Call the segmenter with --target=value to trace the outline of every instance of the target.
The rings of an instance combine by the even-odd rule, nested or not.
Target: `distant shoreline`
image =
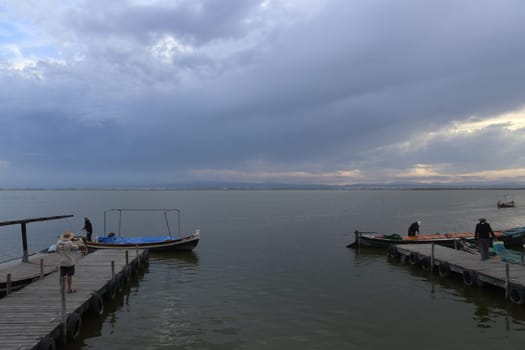
[[[513,190],[518,191],[525,190],[525,186],[518,186],[514,187],[510,186],[451,186],[447,187],[433,186],[420,187],[402,186],[338,186],[320,185],[308,186],[294,185],[288,186],[284,185],[274,186],[253,186],[247,185],[245,186],[213,186],[207,187],[203,186],[187,187],[153,187],[97,187],[45,188],[0,188],[0,191],[228,191],[232,190],[236,191],[247,190],[245,191],[284,190],[313,190],[350,191],[377,190],[421,191],[463,190]]]

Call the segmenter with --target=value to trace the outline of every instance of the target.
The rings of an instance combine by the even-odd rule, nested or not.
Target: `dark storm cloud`
[[[23,159],[25,167],[43,169],[51,173],[60,167],[79,174],[97,167],[102,182],[117,174],[131,182],[150,176],[162,182],[175,177],[188,180],[193,172],[205,169],[211,174],[228,169],[244,174],[260,172],[261,163],[266,173],[301,172],[316,174],[343,171],[356,171],[387,182],[392,173],[403,173],[421,163],[442,171],[444,177],[458,173],[513,167],[525,168],[519,130],[510,132],[502,125],[468,134],[448,134],[442,129],[475,116],[482,119],[525,107],[525,49],[520,39],[525,32],[524,5],[521,1],[437,2],[371,0],[366,2],[348,1],[306,1],[304,10],[282,2],[231,1],[194,1],[145,5],[112,3],[102,7],[98,1],[80,2],[45,20],[22,7],[13,7],[46,30],[64,55],[53,60],[39,59],[19,72],[2,68],[0,82],[11,89],[0,98],[2,121],[0,160],[8,160],[15,169]],[[350,177],[347,182],[364,180]],[[409,141],[406,149],[398,145]]]

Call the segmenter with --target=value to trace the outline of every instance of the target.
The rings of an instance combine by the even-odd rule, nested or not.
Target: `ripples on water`
[[[374,230],[387,233],[403,233],[410,222],[421,219],[424,232],[443,232],[472,230],[479,216],[486,216],[495,228],[525,226],[525,206],[506,210],[495,209],[495,203],[504,195],[495,191],[138,191],[60,192],[21,194],[21,201],[11,206],[19,209],[8,217],[55,215],[73,211],[74,220],[43,228],[43,234],[31,233],[33,246],[46,246],[64,226],[82,227],[83,216],[89,216],[97,229],[102,225],[100,212],[111,207],[181,207],[184,232],[200,227],[202,235],[200,244],[193,254],[152,254],[149,268],[135,279],[124,295],[106,306],[105,315],[100,319],[85,318],[81,337],[70,349],[384,349],[397,348],[452,349],[519,348],[525,340],[525,307],[505,301],[502,290],[487,288],[478,289],[465,287],[459,278],[441,278],[412,265],[388,260],[383,251],[346,249],[345,244],[353,240],[353,229]],[[38,213],[37,205],[28,205],[30,214],[24,215],[23,206],[31,202],[30,197],[39,204],[46,203],[46,213]],[[518,203],[525,203],[524,193],[513,193]],[[13,236],[15,251],[20,243],[15,230]],[[156,223],[145,221],[143,225],[153,227]],[[12,195],[1,203],[15,201]]]

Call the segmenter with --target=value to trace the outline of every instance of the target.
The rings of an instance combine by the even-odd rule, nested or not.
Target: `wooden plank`
[[[26,287],[5,297],[0,300],[0,312],[3,316],[0,320],[0,343],[3,349],[31,349],[39,343],[40,339],[48,335],[56,339],[60,334],[62,319],[60,286],[58,274],[56,271],[41,279],[37,280]],[[95,252],[84,257],[76,264],[73,280],[73,288],[77,289],[76,293],[66,295],[66,314],[76,312],[81,315],[89,309],[89,302],[93,292],[102,292],[112,278],[111,264],[113,260],[115,268],[115,273],[121,273],[126,267],[125,250],[105,250]],[[134,249],[128,256],[128,261],[131,265],[137,256]],[[11,263],[7,268],[13,271],[17,269],[25,270],[27,266],[22,268]],[[138,251],[142,261],[147,261],[147,255],[143,250]],[[49,264],[52,264],[54,258],[50,257]],[[30,264],[20,262],[20,264],[28,265]],[[48,254],[56,257],[55,254]]]
[[[479,254],[474,254],[437,245],[434,245],[434,265],[439,268],[439,264],[449,263],[451,271],[461,274],[467,273],[472,270],[478,279],[482,282],[503,288],[507,288],[506,275],[506,262],[501,261],[498,257],[494,257],[487,260],[482,261]],[[417,245],[413,244],[411,245],[397,245],[397,252],[406,257],[410,257],[412,253],[420,257],[431,257],[432,253],[432,244]],[[509,282],[525,289],[525,266],[516,264],[509,264]]]

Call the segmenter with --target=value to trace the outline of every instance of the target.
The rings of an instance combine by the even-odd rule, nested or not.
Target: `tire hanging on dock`
[[[100,294],[95,292],[96,293],[92,293],[92,297],[91,297],[89,302],[90,304],[90,313],[95,316],[102,316],[104,312],[104,303],[103,299]]]
[[[123,292],[125,285],[125,278],[123,272],[118,273],[115,278],[116,284],[116,289],[119,294]]]
[[[109,300],[111,300],[115,298],[117,294],[116,281],[112,280],[108,282],[105,293],[104,293],[106,298]]]
[[[450,268],[450,264],[447,262],[441,262],[438,267],[439,276],[442,277],[447,277],[449,276],[451,271]]]
[[[36,349],[39,350],[55,350],[56,348],[56,343],[54,339],[50,336],[48,335],[46,336],[40,340]]]
[[[478,285],[476,273],[472,270],[465,269],[463,272],[462,277],[463,277],[463,281],[466,286],[473,287],[477,285]]]
[[[387,254],[388,258],[394,259],[398,257],[399,255],[399,253],[396,245],[391,245],[388,247]]]
[[[514,284],[510,284],[509,287],[509,291],[508,296],[509,294],[509,299],[514,303],[519,304],[523,304],[525,301],[525,290],[522,286]]]
[[[124,272],[125,280],[128,284],[131,281],[133,273],[131,264],[130,264],[124,268]]]
[[[77,338],[79,336],[82,323],[82,322],[81,318],[79,314],[75,312],[72,312],[67,319],[66,323],[67,337],[68,340],[73,340]]]
[[[410,264],[415,265],[419,263],[419,257],[417,253],[413,252],[411,252],[409,256],[409,260]]]
[[[432,265],[431,258],[430,256],[423,256],[421,260],[421,265],[423,270],[428,271],[431,269]]]

